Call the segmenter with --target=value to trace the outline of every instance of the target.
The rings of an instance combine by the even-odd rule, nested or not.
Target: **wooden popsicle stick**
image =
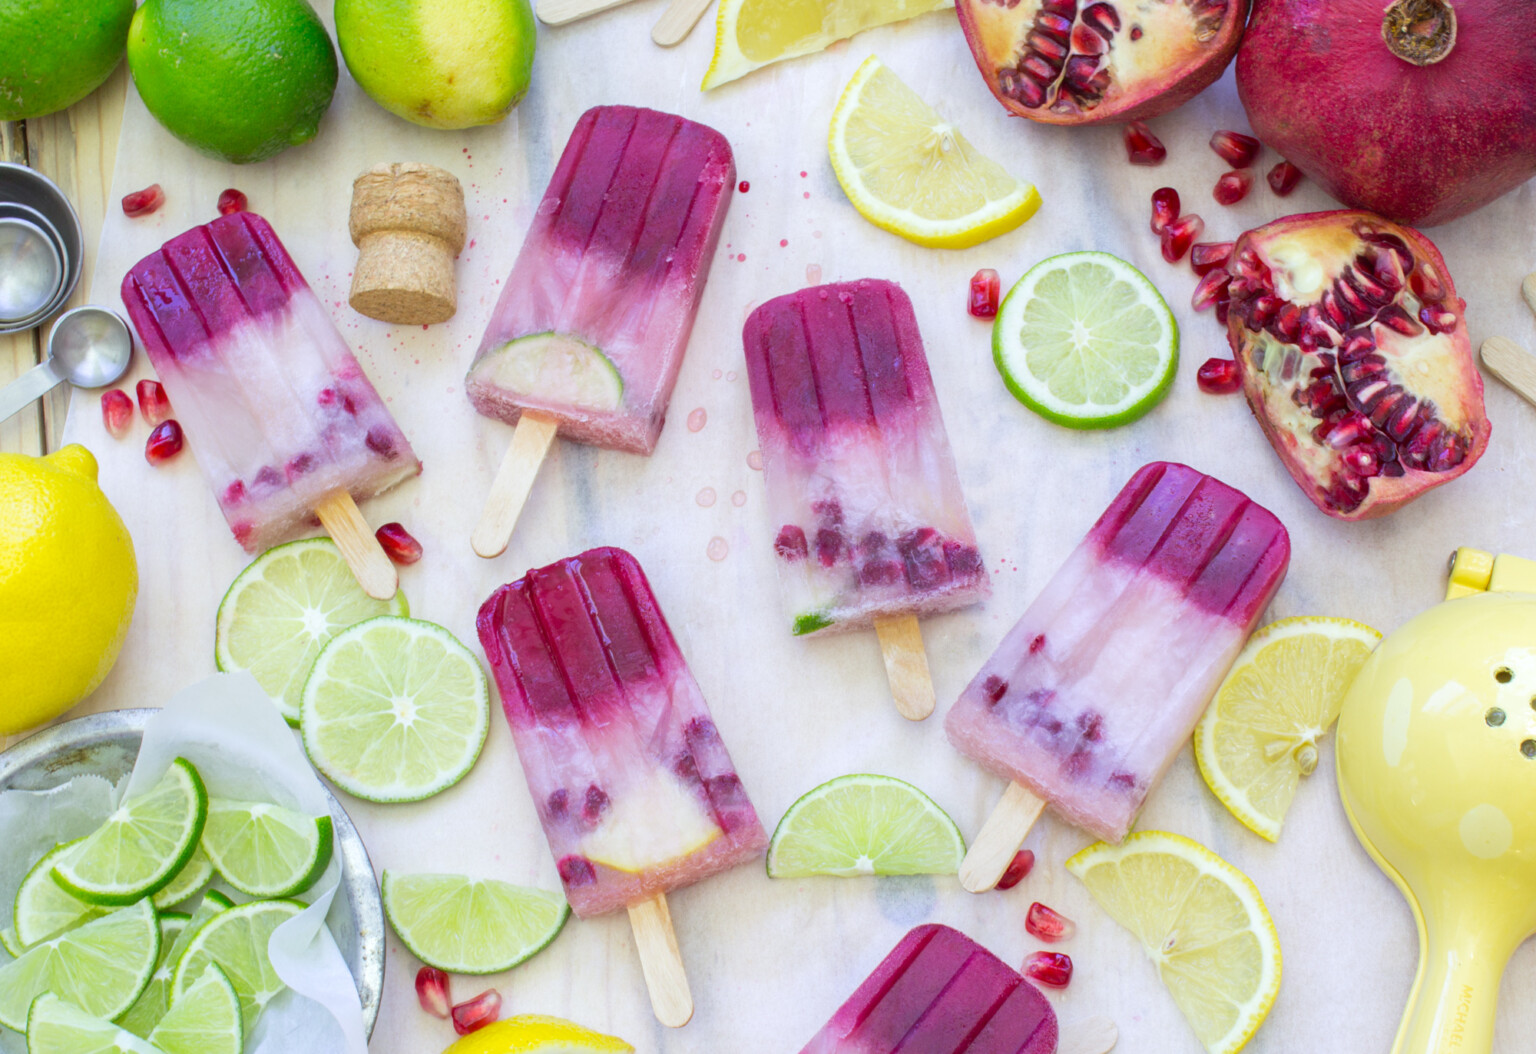
[[[494,480],[481,517],[472,536],[472,548],[481,558],[495,558],[504,552],[538,472],[558,429],[556,418],[525,410],[519,418],[510,444]]]
[[[891,690],[898,710],[903,717],[913,721],[925,720],[934,711],[936,700],[919,623],[915,614],[874,619]]]
[[[1118,1028],[1108,1017],[1098,1016],[1074,1022],[1061,1032],[1057,1054],[1107,1054],[1118,1042]]]
[[[1496,377],[1532,404],[1536,406],[1536,358],[1505,337],[1494,336],[1486,339],[1481,347],[1481,356],[1484,364]]]
[[[630,2],[630,0],[539,0],[536,7],[536,13],[541,21],[550,25],[562,25]]]
[[[673,0],[653,28],[652,37],[655,43],[664,47],[672,47],[686,38],[714,0]]]
[[[959,879],[965,890],[981,894],[994,888],[1037,820],[1046,803],[1018,782],[1011,783],[970,846],[959,868]]]
[[[1526,276],[1522,283],[1521,289],[1523,298],[1530,309],[1536,313],[1536,272]]]
[[[348,491],[342,490],[328,495],[314,511],[366,594],[376,599],[387,600],[394,596],[398,588],[398,572]]]
[[[665,894],[658,894],[648,900],[629,906],[628,911],[654,1013],[659,1021],[667,1027],[679,1028],[687,1024],[693,1015],[694,1006],[686,974],[677,943]]]

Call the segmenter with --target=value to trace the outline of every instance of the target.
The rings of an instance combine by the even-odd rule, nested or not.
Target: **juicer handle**
[[[1455,938],[1429,933],[1422,951],[1422,968],[1411,995],[1391,1054],[1491,1054],[1496,1007],[1502,975],[1514,948],[1471,925],[1443,928],[1456,930]]]

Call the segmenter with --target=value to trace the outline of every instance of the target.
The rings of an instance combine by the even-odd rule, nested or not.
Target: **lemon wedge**
[[[594,1032],[564,1019],[538,1015],[520,1015],[490,1024],[463,1037],[448,1048],[443,1054],[633,1054],[635,1048],[619,1038]]]
[[[1036,212],[1041,202],[1036,188],[1013,177],[996,162],[978,152],[955,127],[944,120],[874,55],[864,62],[844,90],[833,115],[829,139],[830,160],[838,179],[855,208],[869,221],[914,243],[930,247],[961,248],[972,246],[1016,228]]]
[[[1307,616],[1282,619],[1257,630],[1239,655],[1195,731],[1194,748],[1198,767],[1207,785],[1240,822],[1271,842],[1276,841],[1301,778],[1314,772],[1318,759],[1317,741],[1336,721],[1344,696],[1358,671],[1382,636],[1369,626],[1342,618]]]
[[[1274,1003],[1281,977],[1281,953],[1277,931],[1256,887],[1246,876],[1205,847],[1178,834],[1152,831],[1134,833],[1118,846],[1097,842],[1066,861],[1067,870],[1083,882],[1102,909],[1139,939],[1177,1005],[1209,1054],[1234,1054],[1253,1036]]]

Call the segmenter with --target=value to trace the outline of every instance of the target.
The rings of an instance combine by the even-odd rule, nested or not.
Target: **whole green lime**
[[[133,79],[148,109],[172,134],[205,154],[236,163],[258,162],[313,138],[334,92],[339,70],[330,38],[313,9],[303,0],[146,0],[133,19],[126,47]]]
[[[0,0],[0,120],[18,120],[41,116],[67,107],[91,93],[107,79],[122,57],[129,24],[134,14],[134,0]]]
[[[534,19],[528,0],[335,0],[337,38],[348,69],[360,86],[385,109],[419,125],[453,130],[500,121],[521,101],[530,84],[536,34]]]

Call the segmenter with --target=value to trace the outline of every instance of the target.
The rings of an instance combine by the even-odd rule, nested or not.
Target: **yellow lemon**
[[[139,581],[131,538],[120,517],[96,484],[97,463],[83,446],[71,445],[42,458],[0,453],[0,734],[16,733],[54,718],[93,691],[113,667],[131,619]]]
[[[634,1047],[621,1039],[591,1031],[563,1019],[537,1015],[521,1015],[494,1023],[464,1036],[448,1048],[443,1054],[633,1054]]]

